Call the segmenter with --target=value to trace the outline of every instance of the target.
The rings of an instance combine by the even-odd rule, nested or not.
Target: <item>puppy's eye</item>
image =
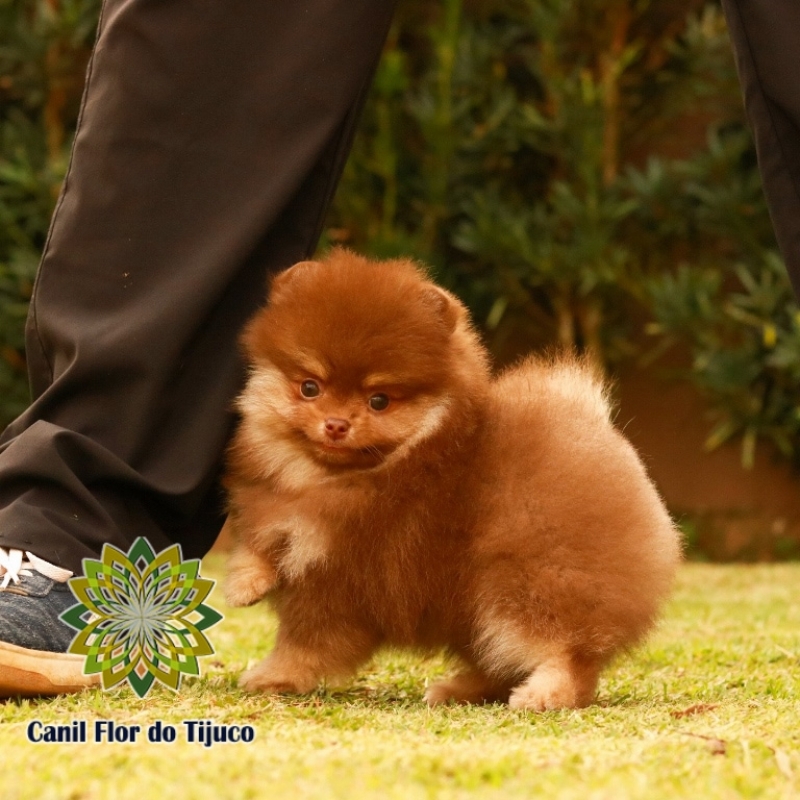
[[[378,393],[369,398],[369,407],[378,412],[384,410],[388,407],[390,401],[388,396],[382,393]]]
[[[301,383],[300,392],[302,396],[308,399],[316,398],[320,393],[320,388],[318,382],[311,380],[306,380]]]

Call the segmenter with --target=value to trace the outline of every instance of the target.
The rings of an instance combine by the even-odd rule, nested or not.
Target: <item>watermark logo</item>
[[[62,620],[78,631],[67,652],[85,656],[84,674],[101,674],[103,689],[111,689],[126,681],[140,698],[145,697],[156,681],[177,692],[183,675],[200,675],[198,657],[214,654],[214,649],[204,632],[222,619],[222,615],[204,603],[216,582],[199,576],[200,559],[183,561],[180,545],[175,545],[156,554],[144,538],[138,538],[126,553],[108,544],[104,545],[100,560],[83,559],[85,576],[69,579],[69,586],[79,603],[61,614]]]

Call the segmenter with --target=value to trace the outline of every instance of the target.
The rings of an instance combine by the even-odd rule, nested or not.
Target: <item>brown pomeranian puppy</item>
[[[593,703],[600,670],[650,629],[680,560],[679,535],[634,450],[611,423],[605,388],[585,362],[569,357],[548,361],[530,359],[492,379],[488,357],[460,301],[428,280],[410,261],[373,262],[341,249],[322,261],[300,263],[273,279],[269,303],[251,322],[242,338],[252,372],[238,405],[242,420],[229,451],[230,524],[236,539],[224,590],[231,605],[249,605],[267,596],[280,621],[274,652],[240,679],[243,688],[276,693],[309,693],[323,680],[349,676],[382,645],[448,650],[464,665],[461,673],[426,690],[427,703],[508,701],[512,707],[537,710],[578,707]]]

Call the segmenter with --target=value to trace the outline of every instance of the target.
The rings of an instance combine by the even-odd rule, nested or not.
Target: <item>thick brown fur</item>
[[[587,363],[569,355],[550,360],[530,359],[492,379],[488,356],[459,301],[436,286],[410,261],[373,262],[340,249],[321,262],[301,262],[274,280],[268,305],[253,319],[242,338],[252,373],[238,404],[242,419],[229,452],[227,484],[235,543],[224,590],[231,605],[248,605],[267,596],[281,620],[274,652],[242,677],[244,688],[269,692],[309,692],[323,680],[349,676],[382,645],[447,650],[463,662],[463,672],[427,689],[428,703],[507,701],[514,707],[538,710],[585,706],[594,700],[599,673],[617,653],[638,642],[653,624],[681,556],[678,533],[633,448],[612,424],[605,386]]]

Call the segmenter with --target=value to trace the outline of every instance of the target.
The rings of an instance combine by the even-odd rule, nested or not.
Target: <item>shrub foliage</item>
[[[401,3],[325,233],[325,243],[342,243],[375,255],[414,254],[469,303],[498,354],[552,344],[575,347],[610,367],[624,359],[657,360],[664,350],[678,345],[687,354],[684,375],[706,394],[716,415],[708,446],[739,438],[744,464],[750,464],[758,439],[770,439],[786,457],[800,464],[800,316],[774,243],[741,106],[723,19],[716,3],[694,0],[411,0]],[[37,262],[67,160],[100,0],[0,0],[0,388],[0,416],[8,421],[26,401],[22,325]]]

